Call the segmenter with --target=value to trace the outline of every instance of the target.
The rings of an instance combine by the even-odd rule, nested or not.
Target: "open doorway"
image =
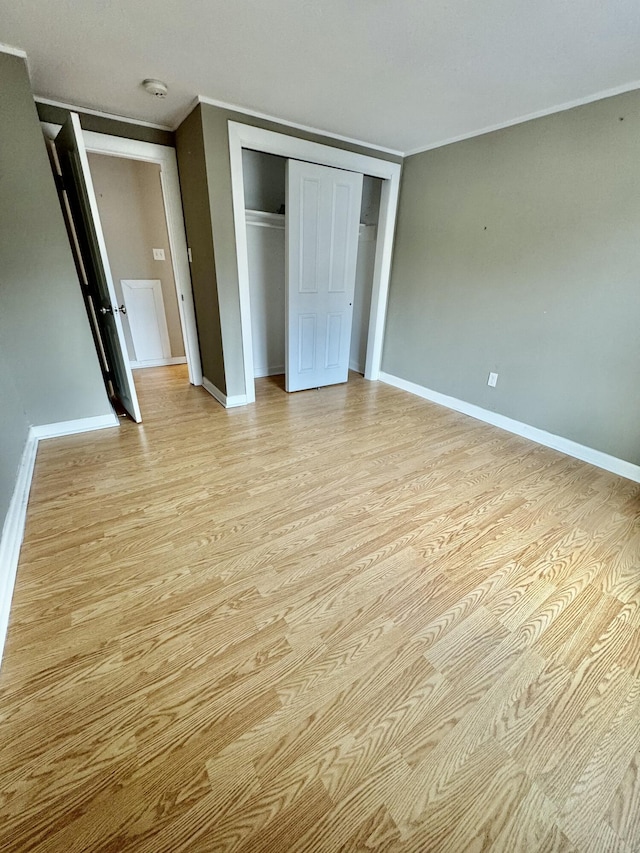
[[[88,158],[118,303],[125,306],[122,322],[126,343],[126,354],[133,370],[165,365],[187,363],[160,182],[160,168],[158,164],[88,152]]]
[[[128,139],[83,131],[77,114],[71,113],[64,127],[43,124],[44,135],[54,140],[52,159],[61,178],[60,191],[89,317],[99,356],[107,356],[103,370],[108,391],[112,388],[114,398],[137,421],[141,420],[131,369],[172,360],[186,360],[189,381],[195,385],[203,384],[175,153],[172,148]],[[169,268],[161,278],[118,278],[116,288],[101,220],[105,212],[111,221],[111,255],[132,271],[139,270],[128,256],[132,244],[121,246],[123,232],[118,230],[117,221],[127,218],[127,200],[120,196],[123,207],[118,213],[118,192],[111,194],[111,180],[131,196],[131,181],[126,188],[127,176],[140,185],[134,194],[140,220],[140,210],[150,205],[144,184],[155,185],[156,209],[145,211],[142,221],[129,225],[138,235],[145,234],[166,244],[149,248],[157,250],[158,261],[163,256]],[[117,177],[109,164],[94,159],[93,170],[104,173],[103,189],[108,186],[106,206],[100,210],[89,158],[93,154],[122,161],[124,167]],[[167,314],[173,327],[174,348],[183,354],[172,356]],[[132,163],[152,166],[152,172],[144,173],[126,167]],[[134,316],[129,322],[126,294]],[[175,297],[173,301],[169,285],[173,286]],[[165,296],[162,278],[166,279]]]

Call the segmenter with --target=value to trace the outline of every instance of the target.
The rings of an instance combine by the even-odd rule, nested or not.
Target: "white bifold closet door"
[[[287,169],[286,216],[286,391],[296,391],[345,382],[348,377],[351,333],[363,175],[342,170],[289,159]]]

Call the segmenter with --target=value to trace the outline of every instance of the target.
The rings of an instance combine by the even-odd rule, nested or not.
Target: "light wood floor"
[[[640,851],[640,491],[637,485],[398,391],[354,376],[347,386],[287,396],[275,380],[260,380],[257,405],[225,412],[178,367],[137,372],[145,423],[40,444],[0,686],[0,847],[1,851],[147,851],[153,853],[331,851],[509,851]]]

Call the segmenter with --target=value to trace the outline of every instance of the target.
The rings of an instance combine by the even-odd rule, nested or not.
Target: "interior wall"
[[[382,370],[636,464],[640,463],[640,395],[637,388],[640,363],[640,288],[637,283],[640,266],[640,92],[635,91],[407,158],[404,163]],[[496,389],[486,386],[489,370],[500,374]]]
[[[231,182],[228,131],[228,124],[230,120],[317,142],[337,148],[356,152],[400,163],[401,158],[369,149],[362,146],[289,127],[278,123],[207,104],[199,104],[175,134],[182,181],[181,149],[188,138],[183,126],[200,122],[206,167],[209,214],[215,252],[213,263],[203,278],[204,288],[216,295],[219,308],[224,366],[228,395],[243,395],[245,390],[239,295]],[[196,313],[200,309],[196,301]]]
[[[360,223],[367,225],[377,225],[379,218],[382,184],[382,179],[367,175],[364,175],[363,182],[362,201],[361,206]]]
[[[175,148],[175,134],[171,131],[150,127],[130,121],[120,120],[103,116],[97,116],[90,113],[83,112],[81,108],[75,108],[74,112],[78,113],[82,129],[99,133],[163,145]],[[40,121],[60,125],[65,124],[70,112],[67,108],[37,102],[36,107]]]
[[[248,256],[254,375],[259,376],[283,374],[285,370],[285,230],[284,216],[276,216],[274,225],[254,224],[248,218],[247,225],[247,248]]]
[[[216,266],[214,250],[208,180],[201,114],[199,105],[176,130],[176,147],[187,241],[192,253],[191,276],[200,352],[204,377],[221,391],[227,394],[227,383],[225,373]]]
[[[113,278],[119,304],[123,303],[122,280],[135,279],[160,279],[172,357],[182,357],[185,353],[160,180],[160,165],[125,158],[89,153],[88,157]],[[136,359],[127,314],[122,319],[130,359]],[[165,261],[158,261],[153,258],[152,248],[162,248],[165,252]]]
[[[375,259],[376,244],[382,185],[382,179],[364,175],[360,219],[360,226],[354,295],[352,329],[350,348],[350,369],[365,374],[366,354],[369,329]]]
[[[86,314],[55,185],[31,91],[25,61],[17,56],[0,53],[0,117],[2,140],[0,152],[0,339],[2,370],[0,374],[0,438],[3,460],[0,469],[0,511],[6,513],[29,424],[37,425],[110,414],[112,410],[107,398]]]
[[[274,213],[282,213],[285,205],[286,170],[287,158],[247,149],[243,149],[242,154],[245,197],[245,209]]]
[[[354,291],[352,329],[350,347],[350,369],[364,374],[366,363],[366,355],[369,327],[375,257],[377,228],[375,224],[365,225],[361,224],[358,243],[355,286]]]

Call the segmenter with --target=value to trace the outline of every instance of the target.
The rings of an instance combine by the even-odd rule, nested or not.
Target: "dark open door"
[[[99,333],[100,356],[105,365],[103,369],[116,399],[136,423],[142,420],[131,369],[126,353],[126,346],[120,313],[124,308],[118,305],[109,264],[85,147],[78,115],[73,112],[56,137],[55,143],[71,220],[70,229],[75,235],[72,246],[77,255],[76,262],[87,296],[87,307]]]

